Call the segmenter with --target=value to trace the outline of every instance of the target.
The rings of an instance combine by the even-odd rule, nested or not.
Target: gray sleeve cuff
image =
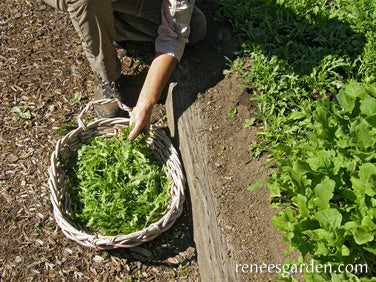
[[[155,42],[155,46],[156,52],[166,53],[174,57],[180,61],[184,51],[185,45],[188,41],[189,36],[190,32],[190,22],[195,1],[193,0],[178,1],[174,0],[163,0],[161,11],[162,15],[162,20],[161,24],[158,29],[158,36]]]
[[[181,60],[184,50],[185,46],[185,42],[177,40],[174,40],[174,38],[162,37],[158,37],[156,40],[155,44],[155,48],[156,52],[168,54],[174,57],[179,61]]]

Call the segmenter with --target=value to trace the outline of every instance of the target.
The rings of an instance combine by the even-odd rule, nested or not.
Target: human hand
[[[127,138],[131,141],[134,140],[137,136],[143,129],[148,130],[149,130],[150,126],[152,111],[153,107],[152,106],[148,106],[140,105],[137,104],[135,108],[132,111],[130,115],[130,125],[134,125],[134,127]]]
[[[168,54],[164,54],[158,53],[151,65],[142,88],[138,99],[137,104],[131,113],[130,118],[130,125],[135,125],[128,137],[129,140],[134,140],[139,133],[144,129],[149,130],[153,106],[157,103],[162,91],[171,75],[174,68],[177,63],[177,59],[172,56]]]

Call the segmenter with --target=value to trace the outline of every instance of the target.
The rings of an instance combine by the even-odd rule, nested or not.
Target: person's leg
[[[103,80],[108,81],[114,81],[120,76],[121,66],[115,49],[112,43],[114,40],[119,41],[125,40],[148,41],[154,41],[158,34],[158,27],[161,22],[161,8],[162,0],[119,0],[115,1],[109,0],[43,0],[49,5],[60,10],[68,11],[75,28],[81,38],[87,57],[94,71],[100,74]],[[195,6],[191,20],[191,31],[188,45],[194,45],[203,39],[206,34],[206,19],[203,13]],[[113,14],[113,10],[115,15],[115,20]]]
[[[132,1],[118,0],[113,3],[115,22],[115,28],[117,33],[116,38],[117,41],[133,40],[134,41],[154,41],[158,35],[158,28],[161,23],[161,10],[162,0],[144,0]],[[188,45],[194,45],[203,40],[206,35],[207,29],[207,23],[206,18],[200,9],[195,6],[193,10],[190,25],[191,32],[190,33]]]
[[[195,45],[200,42],[204,39],[207,33],[207,21],[205,16],[201,10],[200,10],[196,5],[193,10],[191,19],[190,24],[190,32],[189,41],[187,44],[188,46]]]
[[[115,36],[114,24],[112,6],[112,0],[78,0],[68,4],[68,10],[74,26],[80,36],[88,59],[93,69],[106,81],[114,81],[120,76],[121,68],[120,62],[117,56],[117,52],[112,44]]]
[[[126,0],[116,0],[113,4],[115,22],[116,38],[117,41],[154,41],[158,34],[158,27],[161,22],[161,10],[162,0],[136,0],[132,1]]]
[[[96,73],[94,83],[94,99],[97,100],[105,98],[121,98],[117,89],[115,81],[120,77],[121,71],[121,67],[120,60],[118,59],[116,50],[112,44],[115,37],[114,23],[112,5],[112,0],[44,0],[45,3],[57,9],[68,12],[72,22],[76,30],[79,35],[88,60],[92,68]],[[120,110],[116,102],[111,104],[100,105],[96,106],[97,113],[102,117],[111,117],[120,115]]]
[[[115,36],[114,22],[112,6],[112,0],[44,0],[47,4],[60,10],[67,11],[76,30],[79,35],[87,57],[94,71],[98,73],[104,81],[115,81],[120,75],[121,67],[119,59],[117,57],[117,52],[112,44],[114,40]]]

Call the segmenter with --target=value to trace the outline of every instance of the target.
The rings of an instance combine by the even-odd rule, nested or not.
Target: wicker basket
[[[55,150],[51,156],[51,165],[49,169],[49,185],[51,193],[50,197],[53,207],[54,216],[57,223],[67,237],[83,246],[90,247],[98,250],[120,248],[127,248],[136,246],[153,239],[170,228],[181,214],[185,197],[184,192],[185,181],[178,155],[170,140],[161,130],[152,128],[147,143],[159,159],[164,163],[167,168],[167,172],[172,176],[173,182],[170,189],[171,199],[165,214],[156,222],[144,229],[127,235],[107,236],[91,233],[83,226],[72,221],[67,215],[72,212],[77,208],[74,202],[71,201],[67,195],[66,182],[67,177],[62,168],[64,162],[69,156],[71,151],[77,150],[81,143],[90,141],[95,137],[111,137],[118,133],[118,126],[128,127],[130,120],[127,118],[102,118],[90,123],[85,126],[82,121],[82,118],[93,105],[98,104],[112,103],[116,101],[123,110],[130,110],[118,101],[106,99],[93,102],[91,102],[86,106],[78,117],[79,127],[68,134],[57,142]]]

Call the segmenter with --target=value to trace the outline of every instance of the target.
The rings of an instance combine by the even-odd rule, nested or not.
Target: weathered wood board
[[[187,98],[191,96],[189,88],[190,81],[181,81],[176,84],[172,83],[169,90],[166,105],[170,131],[175,145],[180,151],[188,186],[188,190],[192,208],[194,240],[196,245],[200,275],[202,281],[238,281],[235,270],[236,259],[233,254],[232,247],[221,232],[217,219],[217,198],[213,197],[211,189],[215,182],[206,161],[207,151],[206,144],[197,138],[202,127],[202,122],[200,118],[200,110]]]

